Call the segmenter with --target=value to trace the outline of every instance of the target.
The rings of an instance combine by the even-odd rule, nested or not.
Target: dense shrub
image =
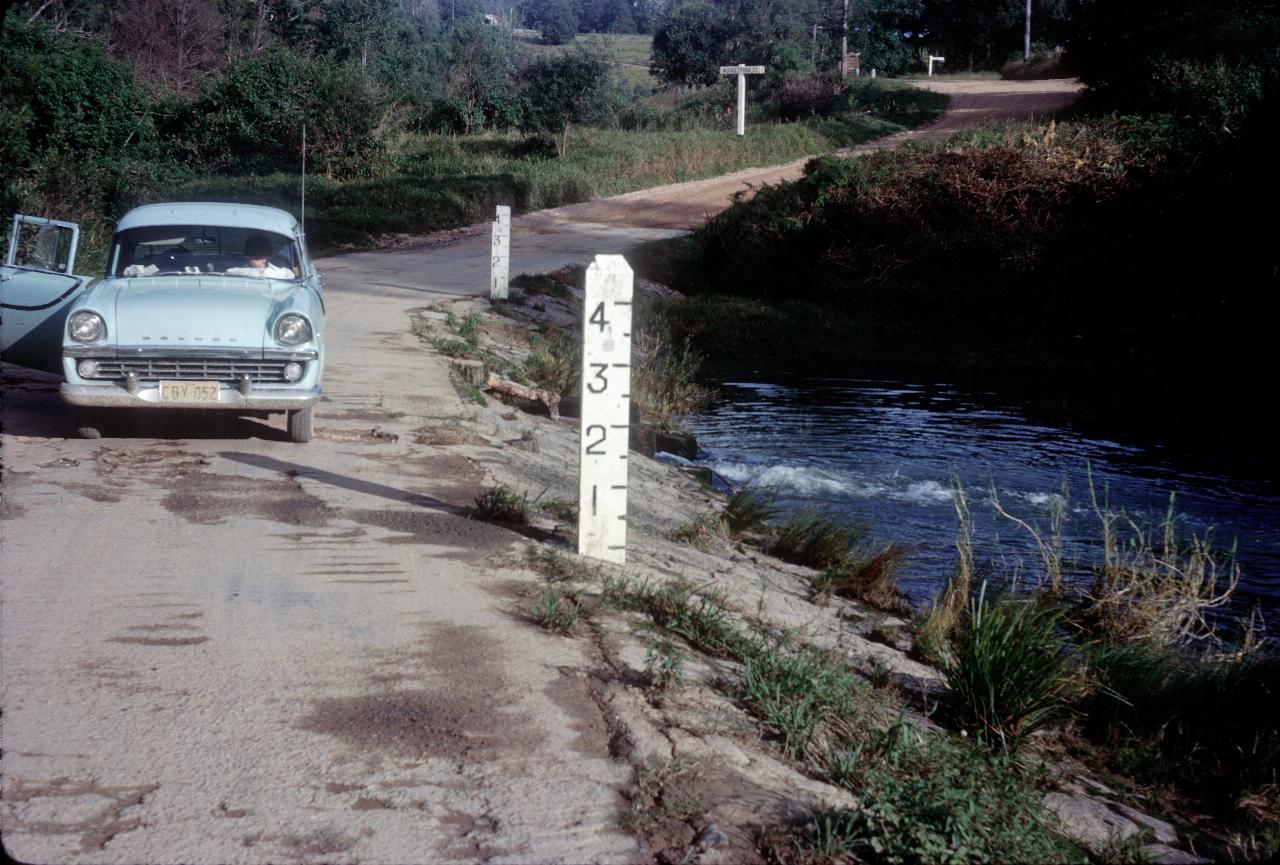
[[[81,233],[78,271],[91,273],[100,268],[111,230],[107,215],[118,213],[137,202],[150,189],[168,185],[181,174],[174,163],[160,159],[159,137],[148,106],[146,92],[135,84],[131,67],[108,56],[97,41],[64,37],[41,25],[27,27],[9,20],[0,32],[0,199],[0,212],[7,216],[16,211],[79,222]]]
[[[108,57],[96,41],[63,39],[47,28],[6,23],[0,34],[0,111],[4,119],[0,133],[0,164],[4,164],[2,209],[51,207],[56,201],[63,216],[82,216],[98,207],[110,206],[127,193],[142,165],[155,156],[156,136],[143,90],[135,85],[130,67]],[[63,209],[73,203],[73,212]]]
[[[939,736],[894,726],[863,750],[841,782],[864,803],[860,809],[816,814],[813,846],[830,861],[854,861],[888,865],[911,863],[1053,863],[1086,861],[1085,857],[1055,834],[1053,819],[1044,811],[1042,799],[1015,761],[950,743]]]
[[[522,127],[527,132],[548,137],[554,141],[558,154],[562,157],[567,153],[568,131],[570,124],[598,124],[608,120],[613,106],[611,98],[610,62],[600,53],[583,47],[557,55],[541,55],[524,71],[524,93],[525,105]]]
[[[310,58],[283,50],[273,50],[229,67],[222,76],[209,82],[190,109],[191,134],[203,166],[208,170],[253,173],[297,167],[300,158],[302,124],[307,125],[308,155],[318,169],[331,176],[347,176],[369,173],[373,160],[384,144],[382,127],[387,109],[369,81],[353,69],[326,60]]]
[[[1074,33],[1069,45],[1072,61],[1098,102],[1108,108],[1149,113],[1172,110],[1181,98],[1177,83],[1161,79],[1169,66],[1210,67],[1220,64],[1229,69],[1274,68],[1276,47],[1280,42],[1280,14],[1273,3],[1262,0],[1134,0],[1118,4],[1108,0],[1078,0],[1073,16]]]
[[[1273,712],[1280,703],[1280,657],[1273,654],[1234,659],[1199,659],[1147,643],[1101,644],[1091,652],[1092,673],[1101,685],[1088,704],[1085,729],[1095,740],[1146,755],[1126,768],[1148,781],[1175,782],[1192,794],[1226,811],[1248,790],[1275,785],[1280,777],[1280,731]]]
[[[831,112],[841,91],[841,83],[838,78],[828,75],[813,75],[791,74],[782,80],[777,92],[777,114],[780,119],[790,120],[817,115],[823,115]]]
[[[1020,57],[1004,64],[999,71],[1003,80],[1033,80],[1071,77],[1074,73],[1066,55],[1059,52],[1045,52],[1032,55],[1029,59],[1024,60]]]

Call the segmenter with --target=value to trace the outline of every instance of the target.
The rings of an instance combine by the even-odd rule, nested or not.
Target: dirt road
[[[448,382],[446,369],[409,331],[410,310],[485,291],[488,239],[483,227],[427,239],[406,249],[325,260],[329,359],[315,442],[292,446],[279,423],[194,416],[165,422],[122,419],[99,441],[69,439],[54,380],[5,368],[0,642],[3,682],[3,843],[21,861],[105,863],[564,861],[650,861],[654,854],[624,823],[637,778],[632,763],[618,759],[599,685],[603,666],[596,646],[547,634],[526,621],[527,598],[539,579],[524,567],[524,535],[467,518],[473,497],[501,473],[511,443],[548,421],[464,404]],[[531,215],[515,222],[512,272],[548,270],[676,232],[725,205],[735,190],[788,176],[797,164]],[[649,492],[637,492],[636,507],[683,520],[700,505],[660,466],[637,460]],[[955,111],[973,111],[922,135],[1003,111],[986,91],[958,88]],[[1037,106],[1063,98],[1063,90],[1030,91]]]
[[[808,158],[777,166],[744,170],[727,175],[647,190],[547,211],[569,221],[627,225],[637,227],[688,229],[728,206],[734,194],[764,185],[795,179],[801,176]],[[909,130],[845,151],[849,153],[865,153],[910,141],[946,138],[961,130],[990,122],[1046,118],[1076,100],[1082,87],[1074,78],[1031,82],[1011,82],[995,80],[953,80],[938,78],[918,81],[915,85],[951,96],[949,110],[933,124],[917,129]]]

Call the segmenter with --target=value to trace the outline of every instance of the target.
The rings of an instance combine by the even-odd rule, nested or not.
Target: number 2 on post
[[[599,439],[595,441],[588,441],[585,450],[585,454],[590,455],[607,455],[603,448],[607,435],[607,429],[602,425],[589,425],[586,431],[586,437],[590,438],[595,430],[599,430]]]

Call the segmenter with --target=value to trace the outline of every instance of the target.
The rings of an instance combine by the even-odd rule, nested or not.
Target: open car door
[[[73,274],[78,243],[78,226],[72,223],[18,214],[13,218],[4,265],[0,267],[0,360],[53,373],[61,373],[62,336],[69,305],[89,283],[89,278]]]

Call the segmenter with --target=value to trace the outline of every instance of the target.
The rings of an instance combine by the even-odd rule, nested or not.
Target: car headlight
[[[296,382],[302,377],[303,371],[303,366],[296,362],[290,362],[283,367],[282,374],[286,381],[291,382]]]
[[[275,324],[274,335],[277,342],[286,345],[298,345],[309,341],[312,337],[312,332],[310,324],[303,316],[290,313],[280,317]]]
[[[103,339],[106,335],[106,326],[101,316],[96,313],[87,311],[79,311],[70,316],[68,323],[68,332],[71,338],[80,342],[94,342]]]

